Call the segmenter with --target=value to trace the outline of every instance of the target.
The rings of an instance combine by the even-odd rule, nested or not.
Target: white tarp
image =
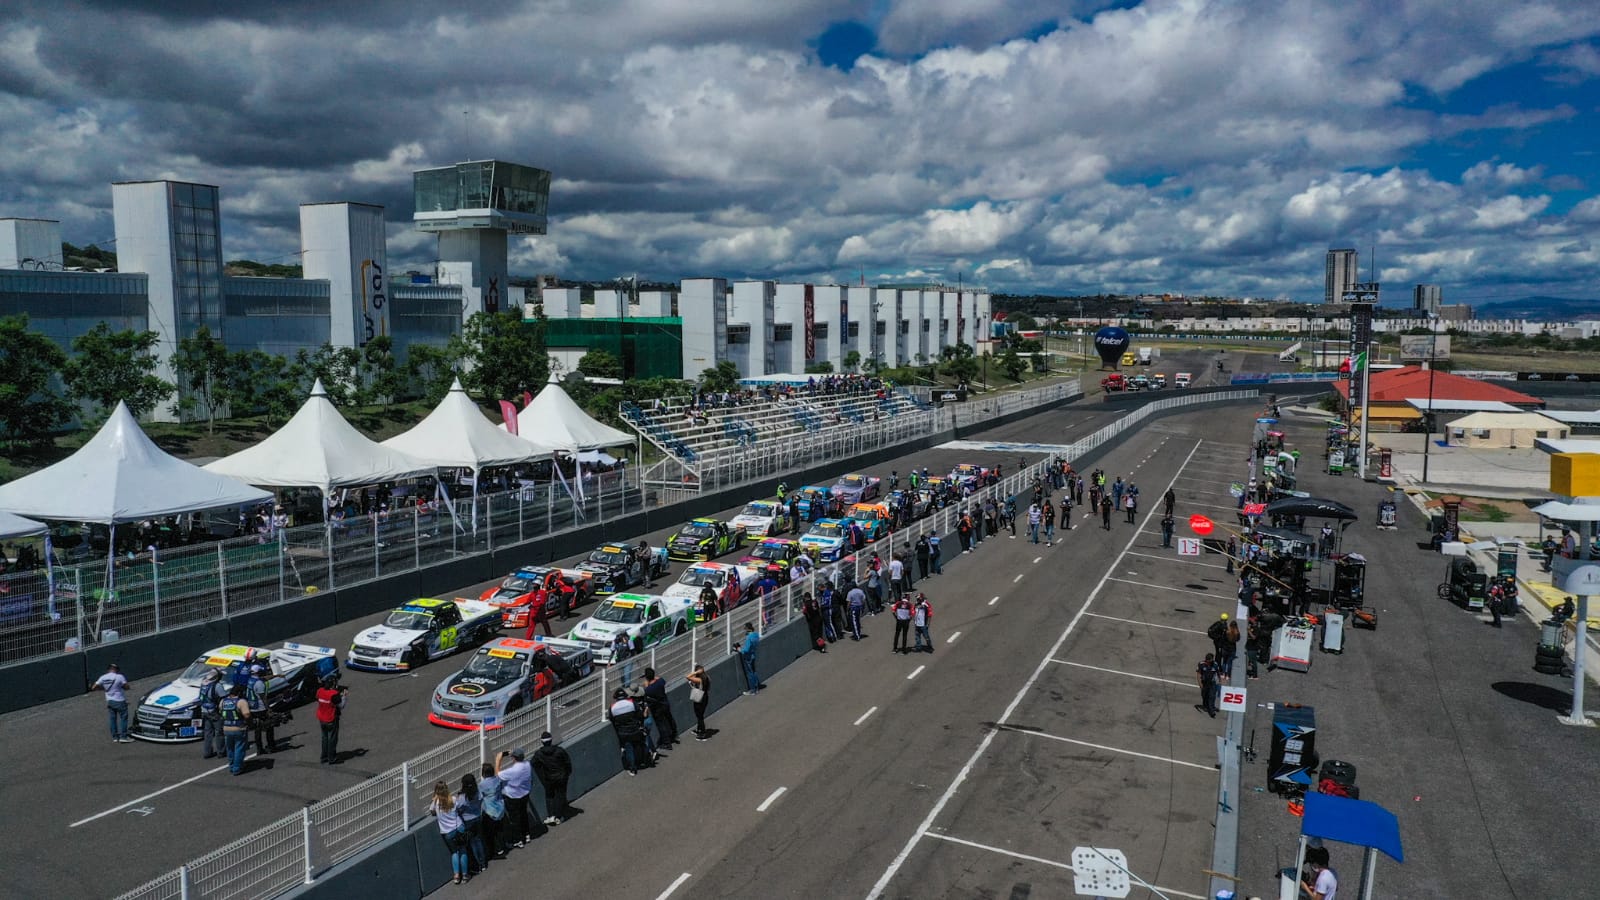
[[[41,535],[47,531],[46,526],[39,522],[9,513],[0,511],[0,539]]]
[[[100,431],[73,455],[45,469],[0,486],[0,508],[36,519],[110,524],[268,501],[272,495],[219,473],[209,472],[165,453],[147,437],[124,404],[120,402]]]
[[[438,467],[469,469],[476,472],[487,466],[507,465],[545,456],[557,449],[539,445],[537,434],[524,439],[497,428],[486,419],[457,379],[444,399],[428,416],[412,429],[382,442],[382,446],[397,450]]]
[[[204,469],[251,484],[272,487],[316,487],[328,495],[333,489],[378,483],[434,473],[435,465],[370,440],[346,421],[329,400],[319,379],[306,402],[287,424],[255,446],[207,464]]]
[[[598,421],[586,414],[557,384],[549,384],[517,417],[519,435],[548,452],[555,450],[571,453],[636,443],[637,438]]]

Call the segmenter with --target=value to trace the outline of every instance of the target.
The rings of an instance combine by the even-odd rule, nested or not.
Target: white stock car
[[[613,644],[618,633],[626,633],[636,646],[641,638],[644,647],[650,647],[674,636],[686,633],[692,625],[693,602],[690,598],[624,593],[618,594],[603,601],[592,616],[580,622],[567,637],[572,640],[581,640],[589,646],[597,663],[608,664],[613,661]]]
[[[593,670],[591,649],[582,642],[539,636],[533,639],[501,638],[491,641],[472,655],[464,668],[443,680],[435,690],[428,719],[434,724],[457,729],[498,729],[507,715],[591,674]]]
[[[787,508],[784,504],[770,500],[761,500],[748,503],[739,514],[728,523],[735,528],[742,527],[749,538],[755,540],[787,531],[790,526]]]
[[[207,671],[218,671],[223,684],[243,683],[250,665],[260,664],[265,668],[268,707],[279,709],[313,698],[322,676],[338,672],[337,649],[289,642],[276,650],[236,645],[221,647],[203,654],[174,680],[156,687],[144,695],[133,712],[131,737],[156,742],[178,742],[198,740],[202,737],[202,721],[198,710],[199,688]]]
[[[405,671],[417,668],[428,661],[481,643],[498,634],[502,617],[502,609],[489,603],[467,599],[447,600],[423,598],[407,602],[391,611],[383,624],[366,629],[355,637],[346,660],[348,667],[372,671]]]
[[[703,586],[710,585],[720,599],[730,578],[738,578],[735,594],[730,598],[731,604],[736,606],[761,578],[763,572],[755,567],[733,564],[707,562],[693,565],[685,569],[679,580],[665,591],[663,596],[685,598],[697,604]],[[703,621],[704,617],[697,607],[694,621]]]

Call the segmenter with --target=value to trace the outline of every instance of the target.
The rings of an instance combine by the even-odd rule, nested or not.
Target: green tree
[[[844,372],[854,372],[860,367],[862,360],[862,354],[857,350],[851,349],[845,356],[843,360]]]
[[[1026,370],[1028,365],[1018,354],[1015,349],[1009,348],[999,357],[998,367],[1007,377],[1014,381],[1021,381],[1022,374]]]
[[[460,335],[452,340],[451,351],[462,362],[462,384],[475,395],[491,400],[515,398],[525,391],[538,392],[549,381],[549,362],[546,346],[544,320],[525,323],[519,310],[496,313],[475,313],[464,326]]]
[[[830,374],[835,372],[831,361],[823,360],[818,362],[812,363],[806,366],[804,371],[809,374]]]
[[[180,417],[198,414],[208,423],[208,433],[214,433],[216,418],[229,407],[230,389],[234,384],[235,358],[220,340],[211,334],[207,326],[201,325],[193,336],[179,339],[172,363],[179,390],[174,410]]]
[[[75,399],[94,404],[100,417],[108,415],[120,399],[136,417],[144,415],[174,393],[173,385],[154,374],[159,362],[154,351],[159,336],[154,332],[126,330],[114,333],[104,321],[72,341],[73,356],[62,369],[64,382]]]
[[[601,349],[594,349],[585,353],[579,360],[576,367],[577,371],[590,378],[624,379],[624,371],[622,362],[614,353]]]
[[[707,368],[702,372],[699,382],[702,391],[709,392],[734,391],[738,389],[738,383],[739,375],[737,367],[733,362],[725,360],[718,363],[715,367]]]
[[[67,356],[55,342],[41,333],[29,329],[27,315],[0,317],[0,424],[5,442],[10,446],[37,444],[45,439],[50,431],[70,416],[71,409],[52,384],[52,376],[67,364]]]
[[[302,400],[317,380],[321,381],[330,401],[336,406],[348,406],[361,405],[366,398],[361,376],[362,355],[354,347],[338,347],[325,344],[313,350],[302,348],[297,351],[293,364],[289,368],[290,377],[300,389]]]
[[[369,401],[388,407],[405,394],[410,378],[396,357],[393,348],[393,337],[381,334],[368,342],[360,351],[359,377]]]
[[[242,401],[248,408],[265,414],[271,424],[279,426],[288,421],[303,404],[311,386],[310,380],[302,382],[304,371],[284,357],[252,349],[237,355],[236,363],[245,376],[246,391]]]
[[[1038,330],[1038,323],[1032,316],[1024,313],[1016,313],[1007,316],[1005,321],[1014,326],[1017,331],[1027,331]]]
[[[407,349],[405,375],[413,389],[430,405],[436,405],[448,392],[453,381],[458,376],[459,358],[453,355],[454,347],[442,347],[426,344],[411,344]]]

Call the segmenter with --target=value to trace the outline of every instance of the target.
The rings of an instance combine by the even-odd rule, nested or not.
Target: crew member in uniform
[[[246,693],[257,752],[261,754],[275,753],[275,726],[267,704],[268,687],[263,668],[260,664],[253,664],[250,669],[250,676]]]
[[[242,774],[248,742],[248,733],[251,717],[249,704],[244,697],[244,688],[236,684],[231,687],[228,696],[219,701],[223,735],[228,756],[230,773],[235,776]]]

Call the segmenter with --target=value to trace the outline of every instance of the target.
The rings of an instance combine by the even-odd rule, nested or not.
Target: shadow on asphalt
[[[1549,685],[1520,682],[1500,681],[1492,684],[1492,688],[1497,692],[1511,699],[1535,705],[1554,712],[1565,712],[1570,710],[1572,705],[1572,693]]]

